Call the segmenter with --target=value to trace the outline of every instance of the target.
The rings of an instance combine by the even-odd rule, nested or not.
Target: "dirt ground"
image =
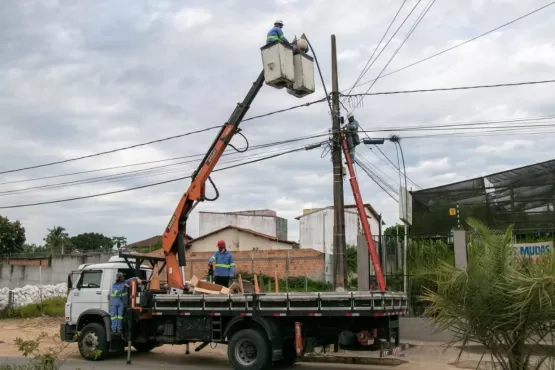
[[[59,339],[59,326],[62,321],[58,319],[44,317],[44,318],[0,320],[0,356],[21,356],[13,341],[18,337],[27,340],[36,339],[41,333],[45,333],[49,336],[41,341],[41,349],[46,350],[50,348],[61,353],[61,358],[68,359],[80,359],[76,344],[61,343]],[[396,367],[388,367],[396,369],[425,369],[429,370],[450,369],[476,369],[479,362],[489,360],[489,355],[482,356],[484,351],[474,348],[468,352],[463,353],[457,366],[452,365],[460,354],[456,348],[446,349],[442,343],[419,342],[421,343],[412,342],[412,347],[392,357],[408,362]],[[163,346],[157,348],[150,354],[146,354],[153,362],[162,359],[166,363],[182,361],[185,350],[185,346]],[[205,348],[199,353],[194,353],[194,346],[191,346],[192,355],[210,358],[218,357],[219,358],[226,359],[226,346],[219,345],[215,348]],[[364,366],[369,369],[380,369],[383,367]],[[479,367],[485,369],[492,367],[483,365]]]

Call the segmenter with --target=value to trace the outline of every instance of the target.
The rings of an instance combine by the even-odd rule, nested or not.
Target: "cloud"
[[[60,2],[22,0],[2,3],[0,14],[2,52],[0,58],[0,171],[61,160],[187,132],[225,122],[251,86],[261,68],[260,49],[275,18],[285,21],[284,33],[290,39],[305,32],[315,50],[327,87],[331,86],[330,34],[337,35],[340,89],[351,87],[400,5],[390,0],[370,7],[366,2],[318,0],[264,2],[227,0],[138,2],[130,0],[118,2],[77,0],[63,6]],[[215,130],[200,134],[107,155],[38,169],[0,175],[0,183],[88,171],[96,172],[11,184],[0,184],[0,205],[10,205],[55,200],[125,189],[190,176],[214,139]],[[554,6],[494,33],[378,81],[370,92],[550,79],[554,71],[552,24]],[[553,158],[550,128],[521,128],[515,131],[485,134],[477,130],[399,130],[408,176],[421,187],[435,186]],[[356,110],[357,119],[372,138],[388,136],[381,129],[553,115],[553,85],[538,85],[525,87],[366,97],[363,102],[344,100],[345,107]],[[188,232],[198,234],[197,210],[227,211],[270,207],[289,220],[290,239],[298,240],[298,223],[292,219],[306,208],[332,205],[332,165],[323,147],[212,174],[220,195],[216,202],[203,202],[189,218]],[[111,236],[125,235],[130,242],[161,233],[190,179],[97,198],[35,207],[0,210],[0,214],[23,221],[29,241],[40,244],[48,226],[63,225],[72,234],[95,231]],[[523,2],[498,0],[474,2],[437,2],[386,70],[385,74],[427,57],[544,5],[540,0]],[[328,139],[324,137],[259,149],[256,145],[327,132],[332,125],[328,107],[323,103],[242,123],[241,127],[250,144],[250,151],[225,155],[218,168]],[[394,189],[400,185],[399,173],[392,167],[403,165],[394,146],[388,141],[380,149],[359,147],[358,151]],[[318,77],[317,93],[301,100],[265,85],[248,111],[247,118],[310,101],[324,94]],[[390,226],[398,219],[398,204],[359,170],[358,175],[364,200],[373,204]],[[410,20],[363,78],[362,83],[378,75],[410,26]],[[416,1],[410,1],[402,10],[394,30]],[[349,185],[345,182],[346,203],[353,203]],[[369,83],[354,88],[355,94],[367,91]],[[246,144],[237,136],[232,143],[240,149]],[[35,186],[34,191],[1,193]],[[168,160],[135,167],[133,163]],[[207,184],[207,195],[214,196],[214,190]],[[104,171],[95,170],[116,166],[128,166]]]

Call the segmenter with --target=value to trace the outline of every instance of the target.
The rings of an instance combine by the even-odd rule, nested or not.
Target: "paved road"
[[[65,370],[124,370],[128,369],[133,370],[195,370],[199,369],[208,370],[232,370],[226,359],[201,356],[194,356],[189,357],[180,364],[170,364],[143,356],[137,355],[131,365],[127,365],[124,359],[119,358],[115,359],[108,359],[103,361],[95,362],[73,359],[68,359],[60,369]],[[330,370],[338,368],[338,364],[323,365],[319,364],[296,364],[295,366],[287,368],[293,370]],[[364,367],[351,365],[344,365],[339,365],[342,369],[365,370],[391,370],[393,367],[377,367],[365,365]],[[6,363],[19,365],[28,363],[28,360],[22,357],[10,357],[2,356],[0,359],[0,364]]]

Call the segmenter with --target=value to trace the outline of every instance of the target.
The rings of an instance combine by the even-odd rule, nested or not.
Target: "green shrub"
[[[11,318],[31,318],[43,316],[60,317],[64,316],[65,305],[66,297],[56,297],[43,300],[42,302],[30,304],[22,307],[12,309],[4,308],[0,313],[0,319]]]

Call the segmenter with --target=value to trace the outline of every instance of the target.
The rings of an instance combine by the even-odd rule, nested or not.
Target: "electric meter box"
[[[288,87],[288,93],[299,98],[306,96],[315,92],[314,67],[314,59],[310,56],[304,53],[294,54],[294,68],[295,76],[293,85]]]
[[[292,87],[295,79],[295,70],[293,58],[293,50],[291,46],[281,42],[277,41],[266,45],[261,48],[261,51],[265,82],[271,86],[280,89],[284,87]]]

